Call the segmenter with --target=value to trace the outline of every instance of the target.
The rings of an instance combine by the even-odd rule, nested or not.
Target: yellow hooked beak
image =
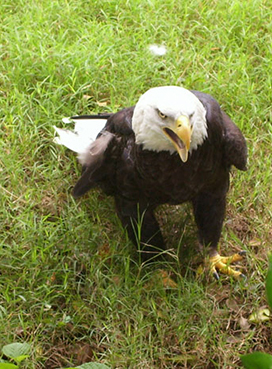
[[[186,116],[181,115],[176,121],[175,124],[174,128],[165,127],[164,126],[163,131],[168,138],[170,139],[177,151],[180,157],[183,162],[186,162],[188,158],[188,152],[190,148],[191,138],[192,132],[192,128],[190,124],[189,118]]]

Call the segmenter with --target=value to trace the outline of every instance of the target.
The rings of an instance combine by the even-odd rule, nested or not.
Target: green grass
[[[84,0],[50,1],[2,0],[0,18],[0,122],[0,193],[0,263],[0,346],[13,342],[29,342],[32,346],[32,357],[21,366],[27,368],[57,368],[89,361],[101,361],[114,368],[241,368],[239,355],[255,350],[272,352],[271,322],[251,324],[246,329],[241,323],[241,317],[248,319],[251,313],[266,304],[264,283],[267,267],[267,255],[271,249],[272,178],[271,171],[271,85],[272,5],[266,0],[245,1],[155,0],[88,1]],[[71,197],[71,190],[80,173],[74,154],[52,144],[53,125],[60,125],[61,117],[90,112],[111,111],[134,104],[140,95],[150,87],[169,84],[180,85],[212,94],[243,131],[247,139],[249,151],[249,169],[244,173],[233,171],[225,225],[221,242],[222,253],[227,254],[243,248],[248,251],[247,261],[241,263],[248,278],[246,284],[222,278],[219,282],[195,279],[196,231],[189,206],[160,208],[158,214],[172,255],[171,262],[157,266],[171,272],[178,285],[176,289],[166,289],[157,280],[157,268],[139,264],[136,250],[127,239],[115,214],[112,200],[96,190],[77,202]],[[154,43],[167,45],[168,53],[162,57],[153,57],[147,47]]]

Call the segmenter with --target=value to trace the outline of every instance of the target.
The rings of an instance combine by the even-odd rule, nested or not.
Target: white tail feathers
[[[82,163],[82,159],[86,154],[92,142],[94,142],[98,134],[104,127],[106,123],[107,119],[86,119],[72,120],[69,118],[64,118],[63,122],[69,124],[75,122],[74,131],[59,128],[54,126],[55,132],[59,135],[54,138],[54,142],[58,144],[62,145],[75,152],[79,154],[78,157],[79,161]]]

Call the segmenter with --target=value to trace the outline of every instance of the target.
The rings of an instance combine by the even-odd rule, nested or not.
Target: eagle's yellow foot
[[[210,271],[217,280],[219,279],[218,271],[224,274],[235,277],[236,278],[245,277],[245,275],[240,272],[235,270],[229,266],[231,264],[238,261],[242,260],[244,256],[246,253],[246,251],[240,251],[240,252],[228,257],[225,257],[221,256],[217,253],[209,258],[209,265]]]

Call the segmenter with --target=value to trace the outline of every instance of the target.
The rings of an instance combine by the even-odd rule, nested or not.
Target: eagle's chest
[[[159,155],[152,157],[141,162],[140,172],[141,176],[141,187],[144,191],[145,195],[149,198],[151,202],[158,203],[167,203],[178,204],[189,200],[196,196],[203,186],[204,179],[201,174],[197,165],[188,165],[182,162],[177,154],[171,155],[165,152]]]
[[[206,187],[212,186],[216,175],[216,169],[219,164],[204,160],[193,156],[185,163],[182,162],[177,154],[171,154],[165,151],[160,153],[143,150],[136,153],[138,154],[130,161],[130,165],[126,164],[126,180],[121,183],[122,191],[126,196],[138,201],[144,199],[150,204],[156,205],[165,203],[176,204],[191,200],[201,191]],[[120,176],[124,179],[124,175]]]

